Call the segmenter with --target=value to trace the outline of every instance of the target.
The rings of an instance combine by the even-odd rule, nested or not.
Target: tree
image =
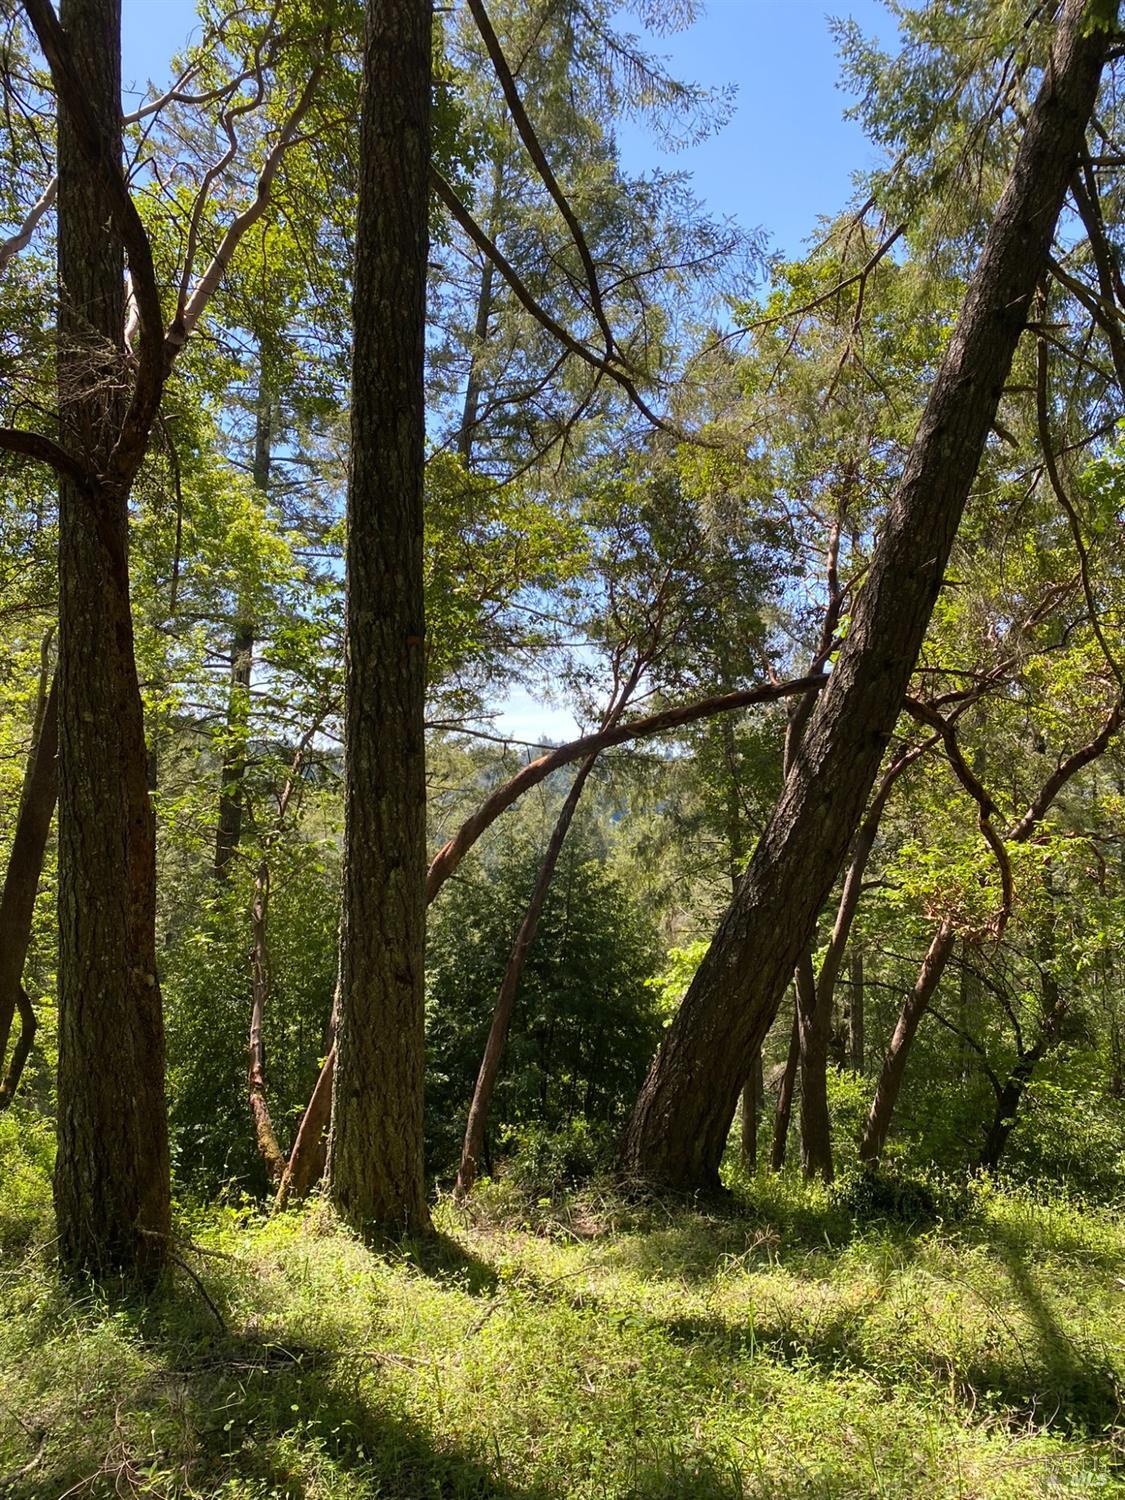
[[[714,1187],[734,1110],[753,1053],[765,1034],[857,827],[905,693],[962,512],[1037,283],[1046,267],[1054,226],[1094,102],[1115,9],[1069,1],[1062,9],[1050,62],[962,310],[935,382],[877,551],[827,687],[822,692],[768,828],[642,1088],[621,1149],[621,1166],[629,1176],[674,1187]]]
[[[359,1230],[426,1230],[429,1222],[423,1172],[425,847],[423,527],[424,457],[424,358],[430,154],[431,10],[428,0],[367,0],[364,46],[364,100],[360,129],[360,171],[353,302],[354,334],[350,471],[348,491],[345,848],[337,1054],[328,1171],[332,1200],[346,1221]]]

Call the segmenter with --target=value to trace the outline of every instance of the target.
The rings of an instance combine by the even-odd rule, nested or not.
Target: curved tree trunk
[[[432,13],[428,0],[367,0],[354,289],[354,342],[347,547],[345,837],[339,1012],[328,1163],[331,1198],[343,1219],[360,1232],[424,1230],[429,1226],[423,1167],[424,967],[426,861],[424,700],[425,696],[423,573],[424,353],[428,235]]]
[[[0,1085],[0,1112],[9,1106],[15,1094],[34,1041],[38,1026],[33,1007],[25,989],[21,984],[17,997],[16,1006],[21,1022],[21,1031],[12,1053],[8,1068]]]
[[[814,710],[774,815],[642,1087],[625,1136],[619,1162],[624,1175],[668,1188],[712,1189],[750,1058],[765,1036],[791,973],[812,938],[815,924],[859,822],[909,683],[954,539],[1034,292],[1045,267],[1060,207],[1095,101],[1109,33],[1085,26],[1090,8],[1081,0],[1067,0],[1061,9],[1052,57],[922,419],[839,657]]]
[[[136,668],[129,592],[127,480],[97,477],[82,485],[70,476],[61,481],[59,525],[60,599],[58,682],[59,764],[59,976],[58,1148],[54,1187],[61,1262],[71,1270],[153,1277],[164,1264],[170,1213],[162,1012],[155,957],[155,828],[149,793],[142,704]],[[122,248],[83,127],[60,97],[58,143],[59,388],[63,443],[100,477],[112,471],[108,454],[122,431],[121,372],[124,359],[124,273]],[[115,162],[121,160],[120,0],[64,0],[60,17],[89,112]]]

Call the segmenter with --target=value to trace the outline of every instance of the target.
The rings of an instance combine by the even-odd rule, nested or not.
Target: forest
[[[738,92],[681,75],[673,46],[704,14],[695,0],[202,0],[188,41],[146,0],[166,73],[131,88],[121,0],[0,0],[0,1497],[593,1500],[1125,1496],[1125,82],[1125,29],[1116,0],[885,0],[884,26],[829,19],[845,111],[867,144],[840,199],[806,205],[817,226],[796,256],[780,249],[748,189],[734,218],[695,189],[691,151],[729,128]],[[770,0],[724,0],[741,8],[748,50]]]

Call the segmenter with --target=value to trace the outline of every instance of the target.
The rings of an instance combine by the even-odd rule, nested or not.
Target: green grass
[[[38,1217],[30,1216],[27,1172],[18,1177],[22,1250],[6,1244],[0,1270],[0,1495],[9,1496],[384,1497],[734,1497],[1125,1496],[1125,1447],[1120,1398],[1125,1379],[1125,1226],[1104,1212],[982,1188],[955,1223],[918,1227],[856,1218],[825,1192],[782,1178],[745,1185],[728,1212],[631,1206],[606,1193],[539,1205],[488,1185],[469,1216],[439,1205],[437,1242],[377,1255],[337,1228],[323,1203],[273,1222],[233,1208],[185,1216],[180,1254],[207,1293],[180,1267],[150,1306],[62,1290],[51,1265],[48,1185],[40,1172]]]

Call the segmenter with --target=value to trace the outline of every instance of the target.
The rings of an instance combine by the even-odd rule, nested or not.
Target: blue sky
[[[679,77],[715,87],[733,83],[738,89],[733,118],[722,131],[694,147],[669,155],[647,131],[631,125],[618,130],[625,166],[635,173],[658,166],[691,174],[695,191],[713,216],[735,218],[747,228],[764,228],[772,246],[794,257],[815,230],[818,216],[836,213],[850,197],[852,174],[871,163],[871,152],[857,125],[842,118],[850,99],[837,88],[838,66],[827,16],[853,16],[864,30],[890,42],[895,26],[880,0],[712,0],[701,20],[687,31],[647,43],[648,49],[667,58],[669,70]],[[123,0],[123,78],[126,110],[150,80],[161,87],[170,80],[170,60],[196,27],[194,0]],[[519,738],[566,737],[574,733],[574,718],[562,708],[540,704],[521,689],[507,700],[497,722],[502,731]],[[624,16],[626,29],[639,29]]]

